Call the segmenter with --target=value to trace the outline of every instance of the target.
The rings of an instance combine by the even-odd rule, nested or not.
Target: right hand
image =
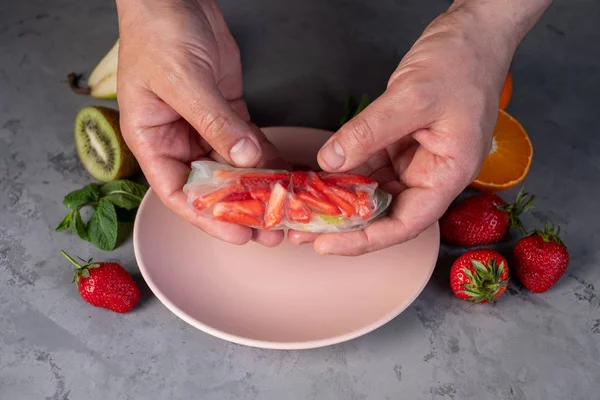
[[[119,20],[120,49],[118,64],[118,98],[121,115],[121,126],[125,141],[137,159],[152,188],[164,204],[179,215],[212,236],[236,244],[244,244],[251,239],[268,246],[278,245],[283,239],[282,231],[256,231],[246,227],[213,220],[199,215],[187,204],[187,198],[183,191],[192,161],[207,157],[239,167],[281,167],[282,161],[274,147],[251,121],[242,93],[242,77],[239,50],[214,0],[117,0]]]

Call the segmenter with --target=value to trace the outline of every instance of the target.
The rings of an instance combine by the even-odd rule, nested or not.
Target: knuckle
[[[349,146],[358,148],[360,150],[369,150],[374,144],[374,133],[373,129],[371,125],[366,118],[358,116],[349,122],[348,130],[346,136],[348,141]]]
[[[425,83],[418,82],[411,84],[407,85],[404,91],[404,95],[407,100],[412,104],[412,109],[418,112],[422,112],[430,110],[436,103],[436,99],[435,92],[430,85],[431,84]]]
[[[479,172],[482,163],[482,159],[477,152],[470,151],[465,154],[456,165],[456,166],[453,170],[453,177],[452,181],[456,182],[459,186],[464,187],[468,186],[477,176]]]
[[[192,106],[192,115],[199,119],[200,133],[202,136],[214,143],[221,143],[227,138],[228,127],[231,123],[228,116],[222,112],[205,110],[207,109],[205,107],[194,104]]]
[[[425,75],[417,67],[412,68],[407,68],[394,74],[388,83],[388,90],[392,91],[399,104],[404,106],[409,105],[413,111],[421,112],[431,110],[435,105],[438,99],[439,93],[439,85]]]
[[[121,134],[128,146],[131,146],[132,142],[141,138],[145,135],[146,129],[139,121],[139,116],[131,113],[121,112],[119,122]]]
[[[478,163],[474,163],[467,165],[464,169],[462,184],[463,187],[465,187],[472,183],[473,180],[478,176],[480,169],[481,165]]]

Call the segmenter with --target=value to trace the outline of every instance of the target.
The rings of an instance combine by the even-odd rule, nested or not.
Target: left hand
[[[208,157],[220,162],[242,167],[274,168],[282,163],[279,153],[258,128],[252,123],[243,97],[242,71],[238,47],[215,0],[118,0],[120,47],[118,67],[118,92],[123,135],[154,191],[164,204],[181,217],[210,235],[233,244],[243,244],[252,240],[267,246],[277,246],[284,238],[283,232],[260,230],[215,220],[199,214],[189,206],[183,188],[189,175],[191,162]]]
[[[293,231],[288,236],[293,243],[314,242],[315,251],[322,254],[357,255],[382,249],[414,238],[438,220],[458,194],[475,178],[484,158],[490,150],[494,125],[498,114],[499,98],[517,43],[517,39],[504,37],[468,11],[459,9],[441,16],[430,25],[402,61],[390,79],[386,91],[357,116],[343,126],[321,149],[318,156],[320,166],[327,172],[352,171],[370,176],[379,182],[381,187],[394,195],[389,216],[375,222],[362,231],[319,235]]]

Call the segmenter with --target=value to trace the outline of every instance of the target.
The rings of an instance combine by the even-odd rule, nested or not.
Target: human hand
[[[240,244],[253,240],[268,246],[278,245],[283,239],[283,232],[255,231],[247,227],[212,220],[197,214],[187,205],[187,198],[182,190],[190,170],[190,162],[207,157],[241,167],[279,167],[282,162],[277,156],[276,150],[257,127],[252,124],[242,94],[242,77],[239,51],[214,0],[183,0],[179,1],[157,0],[144,1],[118,0],[120,43],[118,70],[118,98],[121,114],[121,126],[125,141],[136,157],[151,186],[163,203],[180,216],[211,235],[231,243]]]
[[[292,243],[314,242],[315,251],[324,254],[358,255],[388,247],[412,239],[439,219],[453,200],[476,176],[485,156],[490,150],[494,125],[497,117],[500,93],[513,55],[521,38],[522,26],[517,30],[492,12],[492,18],[485,18],[493,10],[472,8],[468,0],[454,6],[430,25],[402,61],[388,82],[387,90],[363,111],[347,123],[324,145],[318,156],[320,166],[327,172],[342,172],[351,170],[371,177],[379,182],[381,187],[395,196],[388,217],[378,220],[362,231],[318,235],[294,231],[288,235]]]

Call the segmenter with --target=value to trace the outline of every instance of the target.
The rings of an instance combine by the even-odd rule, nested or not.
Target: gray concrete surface
[[[567,273],[550,292],[533,296],[514,282],[496,307],[473,307],[454,298],[446,285],[448,266],[459,250],[443,249],[434,277],[414,304],[391,323],[366,336],[341,345],[309,351],[265,351],[230,344],[197,331],[174,316],[144,288],[144,301],[135,313],[118,315],[85,305],[70,282],[71,270],[58,253],[62,247],[85,257],[119,259],[139,278],[130,241],[109,255],[66,234],[55,234],[53,228],[63,215],[62,197],[66,192],[90,182],[73,151],[72,132],[73,115],[85,104],[110,104],[71,94],[63,81],[69,71],[89,71],[117,38],[115,6],[107,1],[44,0],[12,1],[0,3],[0,400],[241,399],[556,399],[587,400],[600,398],[600,218],[597,205],[600,194],[600,124],[597,117],[600,93],[600,31],[597,27],[600,2],[558,0],[520,47],[513,66],[515,89],[510,111],[524,124],[534,142],[535,156],[526,187],[539,196],[538,209],[525,220],[530,227],[551,220],[561,225],[573,259]],[[223,8],[243,51],[247,97],[255,119],[261,124],[295,124],[324,127],[335,125],[345,92],[380,94],[391,71],[429,20],[447,7],[449,1],[361,1],[355,0],[282,2],[264,0],[241,2],[223,1]],[[506,251],[510,241],[498,246]]]

